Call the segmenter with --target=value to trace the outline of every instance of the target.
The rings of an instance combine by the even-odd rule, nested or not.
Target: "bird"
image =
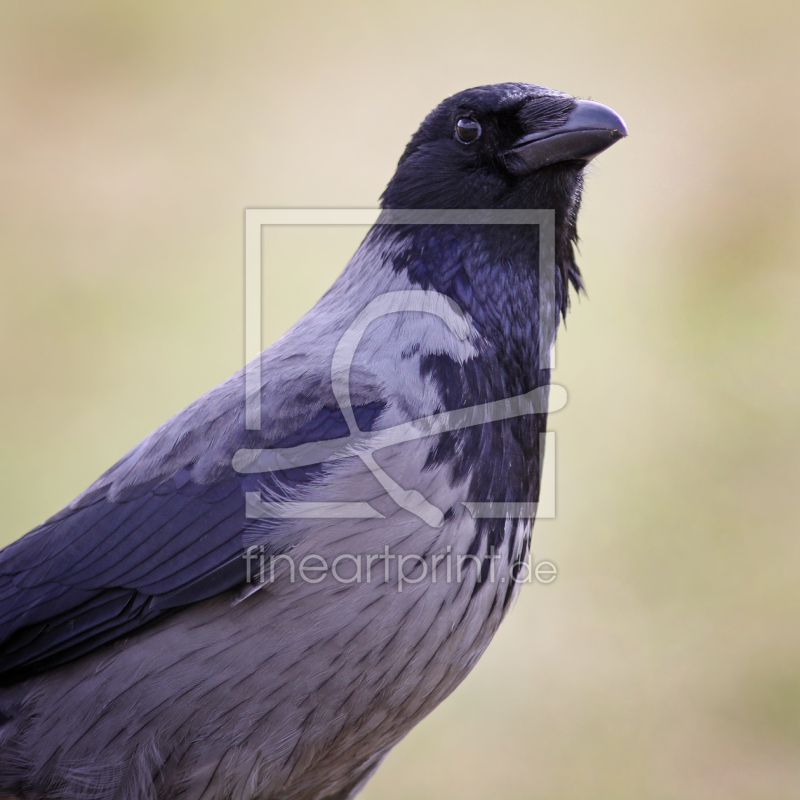
[[[309,312],[251,363],[157,428],[58,513],[0,551],[0,797],[47,800],[348,800],[358,794],[394,745],[456,688],[480,658],[520,590],[519,570],[526,561],[540,485],[552,340],[583,280],[576,261],[577,219],[587,164],[628,133],[621,117],[606,105],[528,83],[500,83],[453,93],[428,114],[406,147],[380,200],[380,215],[336,281]],[[526,222],[531,210],[547,210],[553,222],[547,246],[545,225]],[[548,252],[553,264],[550,284],[543,272]]]

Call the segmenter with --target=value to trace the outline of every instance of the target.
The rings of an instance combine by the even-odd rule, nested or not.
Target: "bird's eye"
[[[474,119],[470,117],[463,117],[458,120],[455,127],[455,136],[462,144],[470,144],[479,138],[482,132],[480,124]]]

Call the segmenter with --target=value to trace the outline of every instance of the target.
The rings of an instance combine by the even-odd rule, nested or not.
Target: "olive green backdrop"
[[[144,435],[242,364],[243,209],[248,206],[374,206],[411,132],[442,97],[475,84],[512,80],[544,84],[610,104],[626,118],[631,136],[598,159],[588,180],[580,228],[588,296],[576,302],[560,340],[555,380],[569,389],[569,404],[550,419],[557,436],[558,517],[535,526],[533,554],[556,561],[561,574],[552,585],[528,586],[487,654],[463,686],[395,750],[363,796],[368,800],[795,800],[800,794],[800,549],[799,488],[800,136],[800,5],[794,2],[660,2],[552,0],[529,2],[319,3],[115,1],[6,3],[0,8],[0,541],[9,542],[61,507]],[[276,337],[315,301],[346,262],[363,230],[281,229],[266,234],[264,343]]]

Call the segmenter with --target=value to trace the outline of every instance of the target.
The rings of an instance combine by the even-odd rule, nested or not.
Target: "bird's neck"
[[[572,249],[556,246],[556,269],[550,282],[540,279],[538,230],[534,226],[478,226],[416,225],[378,234],[373,244],[380,248],[382,260],[395,274],[404,275],[413,286],[446,294],[467,315],[487,349],[486,356],[502,365],[501,378],[508,388],[526,391],[542,382],[540,350],[544,349],[540,334],[543,325],[554,335],[563,301]]]

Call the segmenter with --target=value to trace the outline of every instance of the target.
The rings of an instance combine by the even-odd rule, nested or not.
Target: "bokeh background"
[[[567,387],[571,401],[550,420],[557,435],[558,515],[536,526],[533,554],[556,561],[561,573],[554,584],[528,586],[487,654],[461,688],[396,749],[363,795],[368,800],[483,800],[796,800],[800,795],[800,451],[798,343],[800,339],[800,101],[800,5],[796,2],[583,0],[291,3],[134,0],[23,3],[9,0],[0,9],[0,341],[1,541],[8,542],[57,510],[150,430],[242,365],[243,208],[250,206],[374,207],[408,138],[425,114],[446,95],[476,84],[515,80],[544,84],[610,104],[627,119],[631,136],[598,159],[588,182],[580,228],[588,296],[576,302],[560,340],[555,380]],[[346,262],[363,229],[274,229],[266,239],[264,343],[275,338],[312,305]]]

